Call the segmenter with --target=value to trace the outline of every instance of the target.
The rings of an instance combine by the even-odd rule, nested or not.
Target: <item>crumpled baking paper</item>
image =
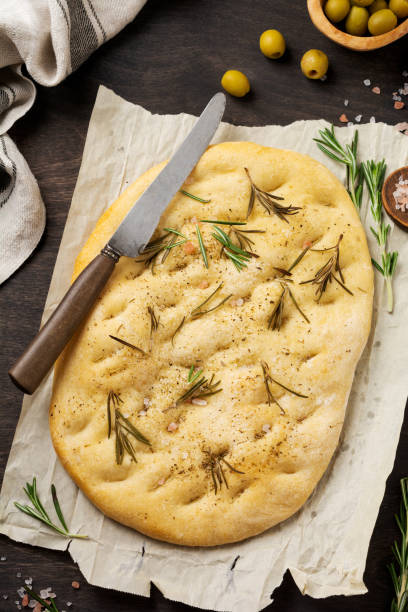
[[[240,543],[210,549],[179,547],[150,539],[103,516],[82,494],[64,471],[54,453],[48,430],[48,410],[52,378],[51,373],[33,396],[24,398],[22,411],[11,450],[0,497],[0,531],[15,540],[54,549],[66,549],[68,542],[16,509],[13,500],[25,501],[22,486],[36,474],[39,482],[39,493],[47,508],[52,508],[49,485],[56,482],[62,508],[71,530],[89,534],[89,541],[72,540],[69,552],[90,584],[147,596],[152,581],[167,598],[216,611],[254,612],[268,606],[288,567],[301,592],[319,598],[334,595],[351,595],[365,593],[363,575],[369,543],[384,492],[386,479],[392,469],[402,421],[406,396],[406,363],[408,295],[408,237],[391,223],[390,241],[392,248],[399,251],[399,262],[394,284],[396,304],[394,315],[386,314],[382,277],[376,273],[375,308],[371,335],[358,367],[351,393],[340,445],[326,473],[303,508],[293,517],[259,536]],[[68,288],[75,258],[100,215],[129,183],[154,164],[171,156],[195,123],[195,117],[188,115],[153,115],[142,107],[129,103],[101,86],[92,115],[80,171],[46,303],[43,320],[47,319]],[[343,177],[345,169],[322,155],[313,140],[319,129],[329,125],[323,121],[299,121],[287,126],[245,127],[221,124],[213,142],[246,140],[307,153],[323,162],[337,175]],[[408,159],[408,138],[383,124],[358,125],[360,154],[363,159],[385,157],[389,172],[406,164]],[[369,230],[370,216],[366,201],[362,216],[373,256],[377,255],[376,244]],[[345,127],[337,130],[340,139],[349,143],[355,128]]]

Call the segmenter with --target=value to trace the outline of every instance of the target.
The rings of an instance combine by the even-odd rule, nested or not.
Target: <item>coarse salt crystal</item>
[[[197,398],[193,398],[191,402],[192,404],[200,406],[204,406],[207,405],[207,401],[203,399]]]
[[[17,572],[16,577],[21,578],[22,575],[21,572]]]
[[[404,108],[405,105],[404,102],[400,101],[395,101],[394,103],[394,107],[396,110],[400,110]]]
[[[262,427],[262,431],[264,431],[266,433],[270,431],[271,427],[271,425],[269,424],[264,424]]]
[[[408,77],[408,71],[404,70],[402,73],[403,78],[404,77]]]
[[[68,601],[67,600],[66,604],[68,607],[72,606],[72,602]]]
[[[3,599],[7,600],[8,599],[8,595],[6,594],[4,594],[2,595]]]
[[[402,97],[396,94],[394,95],[393,96],[393,100],[396,101],[401,101]]]
[[[195,216],[191,218],[191,223],[196,224],[198,221],[197,216],[196,218]]]
[[[28,604],[28,607],[31,608],[35,608],[38,602],[35,600],[30,600]]]
[[[347,124],[348,128],[349,127],[353,126],[353,122],[349,121]]]
[[[1,558],[0,556],[0,561],[6,561],[7,557],[6,559],[6,556],[2,556]]]
[[[368,122],[372,123],[375,123],[376,121],[375,117],[373,115],[371,118],[370,116],[370,121]]]
[[[145,416],[147,413],[147,411],[145,410],[140,410],[138,413],[139,418],[141,416]]]
[[[25,593],[26,592],[24,587],[19,587],[21,588],[17,589],[17,594],[18,594],[20,598],[24,598],[23,597]]]
[[[159,485],[157,486],[160,486],[164,485],[165,481],[165,478],[161,478],[162,479],[159,479],[157,484]],[[68,603],[67,601],[67,605],[69,605]]]
[[[240,307],[241,306],[245,303],[244,302],[243,298],[239,298],[235,301],[235,305]]]
[[[327,80],[327,75],[325,75],[327,74],[324,75],[319,79],[323,82]]]
[[[49,591],[52,589],[44,589],[40,590],[40,598],[42,599],[46,599],[49,595]]]
[[[31,585],[33,580],[30,576],[29,578],[25,579],[25,581],[24,581],[26,585]]]
[[[370,79],[365,79],[363,82],[364,85],[368,87],[369,85],[370,87],[371,83]]]
[[[376,94],[380,94],[381,92],[380,88],[378,86],[374,86],[376,87],[373,87],[371,91]]]
[[[149,398],[145,397],[143,401],[143,403],[145,407],[149,407],[151,404],[151,402]]]
[[[205,289],[209,287],[209,282],[205,280],[204,280],[199,284],[199,288],[201,289]]]
[[[346,99],[344,101],[344,106],[348,107],[347,106],[349,105],[349,101],[350,100]]]
[[[360,114],[356,116],[355,117],[355,121],[359,123],[361,121],[362,117],[362,115]]]
[[[186,459],[188,458],[188,454],[187,452],[183,452],[181,455],[182,459]]]
[[[178,427],[178,424],[174,422],[172,422],[168,425],[167,430],[167,431],[172,432],[177,431]]]

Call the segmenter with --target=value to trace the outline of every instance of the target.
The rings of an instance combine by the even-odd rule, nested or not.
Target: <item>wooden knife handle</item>
[[[35,391],[89,311],[111,275],[120,256],[107,245],[100,254],[96,256],[77,278],[56,309],[23,353],[9,371],[9,375],[16,386],[27,394],[31,394]]]

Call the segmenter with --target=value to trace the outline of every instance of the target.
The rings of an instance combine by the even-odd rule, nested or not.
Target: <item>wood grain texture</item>
[[[402,70],[406,69],[407,45],[406,38],[384,49],[361,55],[337,46],[318,32],[308,18],[306,0],[253,0],[249,3],[243,0],[220,2],[216,0],[150,0],[133,23],[93,55],[79,70],[54,89],[40,88],[34,108],[10,132],[37,177],[47,210],[47,227],[39,246],[30,258],[0,289],[0,336],[3,342],[0,354],[0,383],[2,388],[0,442],[0,473],[4,471],[21,405],[21,394],[7,378],[7,369],[24,348],[38,327],[81,159],[89,119],[99,83],[112,88],[120,95],[157,113],[199,113],[212,94],[219,89],[219,79],[227,68],[240,68],[250,77],[253,92],[245,99],[229,99],[225,120],[236,124],[257,125],[268,123],[288,124],[294,120],[324,118],[338,124],[338,117],[345,111],[350,118],[363,113],[363,121],[372,117],[393,124],[406,119],[406,110],[394,111],[391,95],[403,83]],[[35,588],[52,586],[58,596],[59,610],[67,609],[64,602],[73,601],[72,610],[87,612],[138,610],[142,611],[178,612],[197,609],[165,600],[154,587],[150,600],[87,586],[69,555],[19,544],[0,536],[0,556],[7,556],[6,562],[0,560],[0,611],[13,610],[16,591],[26,576],[33,576]],[[393,519],[400,498],[399,479],[408,472],[408,423],[405,419],[394,470],[388,481],[384,499],[369,550],[365,580],[369,591],[367,595],[352,598],[336,597],[325,600],[315,600],[301,595],[288,574],[275,594],[275,601],[267,610],[289,612],[382,612],[389,609],[392,590],[386,567],[391,558],[390,547],[397,534]],[[299,72],[300,55],[309,48],[320,48],[328,54],[332,66],[325,83],[308,81]],[[289,51],[281,61],[269,61],[258,51],[258,38],[262,30],[273,27],[281,30],[286,36]],[[361,83],[366,77],[381,88],[381,96],[375,95]],[[82,583],[79,592],[71,588],[72,579]],[[8,594],[8,601],[1,599],[3,593]],[[344,107],[344,99],[349,99],[349,107]]]

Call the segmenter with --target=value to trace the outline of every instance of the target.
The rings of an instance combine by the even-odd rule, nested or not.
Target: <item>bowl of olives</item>
[[[408,0],[307,0],[309,14],[315,26],[330,39],[345,47],[359,51],[368,51],[383,47],[395,41],[408,33]]]

